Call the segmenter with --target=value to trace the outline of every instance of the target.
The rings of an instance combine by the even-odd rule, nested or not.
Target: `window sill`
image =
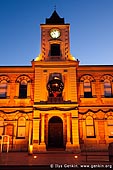
[[[23,100],[28,99],[32,99],[30,98],[32,97],[28,96],[25,98],[20,98],[16,96],[13,98],[15,99]]]
[[[95,95],[91,97],[85,97],[82,95],[81,94],[80,98],[90,99],[97,98],[97,96]]]
[[[111,98],[112,100],[113,96],[105,97],[107,96],[103,96],[101,97],[107,99]]]
[[[25,139],[25,137],[16,137],[16,139]]]
[[[96,136],[86,136],[86,138],[96,138]]]
[[[0,99],[10,99],[10,96],[6,96],[8,97],[0,97]]]

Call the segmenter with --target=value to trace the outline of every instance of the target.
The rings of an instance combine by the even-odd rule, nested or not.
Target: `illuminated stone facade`
[[[75,59],[70,53],[70,43],[69,33],[70,25],[65,23],[63,18],[60,18],[55,10],[51,17],[47,19],[45,24],[41,24],[41,52],[37,58],[32,61],[32,66],[1,66],[0,71],[0,143],[2,143],[2,138],[5,142],[5,135],[9,135],[9,151],[27,151],[32,144],[34,153],[47,151],[51,149],[62,148],[66,151],[72,151],[77,152],[86,150],[92,151],[107,150],[110,142],[113,142],[113,70],[113,66],[105,66],[79,65],[79,61]],[[7,146],[3,145],[2,148],[5,152]]]

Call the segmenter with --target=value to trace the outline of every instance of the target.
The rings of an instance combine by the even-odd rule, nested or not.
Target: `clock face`
[[[57,29],[55,28],[50,31],[50,35],[52,38],[56,38],[60,37],[60,31]]]

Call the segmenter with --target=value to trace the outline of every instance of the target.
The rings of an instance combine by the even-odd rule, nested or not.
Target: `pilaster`
[[[10,95],[10,83],[8,83],[7,86],[7,97],[11,96]]]
[[[36,109],[34,112],[33,125],[33,152],[36,152],[34,153],[38,152],[39,148],[39,135],[40,121],[40,117],[38,116],[40,116],[38,111]]]
[[[101,95],[103,98],[104,94],[104,82],[102,82],[100,83],[101,89]]]
[[[74,68],[70,68],[69,71],[69,86],[70,86],[69,91],[70,93],[69,92],[70,96],[70,99],[71,101],[76,102],[77,100],[77,91],[76,78],[76,67]]]
[[[84,82],[82,80],[80,83],[80,97],[84,97]]]
[[[28,82],[27,87],[27,97],[30,97],[30,94],[31,84],[32,83]]]
[[[42,80],[41,72],[42,72],[41,68],[37,68],[36,66],[35,71],[35,82],[34,95],[34,101],[36,102],[40,102],[41,98],[41,78]]]
[[[92,82],[92,96],[95,97],[96,95],[95,86],[95,82]]]
[[[71,131],[70,126],[71,128],[70,123],[70,114],[67,114],[67,138],[66,147],[66,151],[71,151],[72,149],[71,139],[70,141],[71,138]]]
[[[112,97],[113,95],[113,81],[111,85],[112,87],[111,86],[112,91]]]
[[[19,83],[16,83],[16,96],[18,99],[19,95]]]
[[[79,130],[78,123],[78,110],[73,110],[72,115],[72,140],[73,148],[75,152],[80,152],[79,138],[79,132],[78,128]]]

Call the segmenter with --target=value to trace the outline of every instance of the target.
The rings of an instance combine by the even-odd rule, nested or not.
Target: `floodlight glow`
[[[38,158],[36,157],[38,156],[34,155],[34,159]]]
[[[77,155],[74,156],[76,160],[78,157]]]

